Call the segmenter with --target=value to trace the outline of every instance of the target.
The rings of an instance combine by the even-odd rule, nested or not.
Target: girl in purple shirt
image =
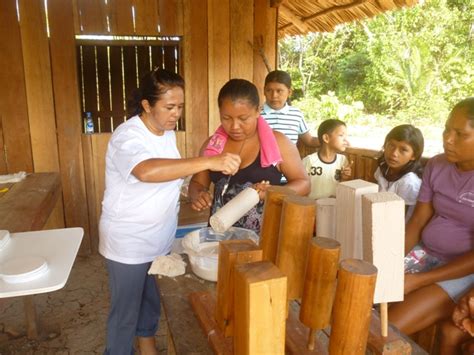
[[[450,316],[458,299],[474,285],[474,96],[456,104],[449,115],[443,134],[444,154],[433,157],[427,164],[415,210],[406,227],[406,253],[421,244],[431,262],[426,264],[432,266],[415,273],[405,273],[405,300],[389,307],[389,320],[406,334],[412,334]]]

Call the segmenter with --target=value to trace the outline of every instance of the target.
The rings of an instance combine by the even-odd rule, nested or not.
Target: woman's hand
[[[456,306],[453,312],[452,319],[455,325],[461,330],[468,333],[472,336],[474,336],[474,288],[471,292],[462,297]]]
[[[226,175],[233,175],[237,172],[239,168],[241,163],[241,159],[239,155],[231,153],[221,153],[221,154],[214,156],[210,158],[210,165],[209,170],[214,171],[219,171]]]
[[[193,195],[191,198],[191,208],[197,211],[201,211],[208,208],[212,205],[212,197],[208,190],[202,190]]]
[[[257,183],[253,185],[253,188],[258,192],[260,200],[263,200],[265,197],[266,191],[270,185],[270,182],[265,180],[263,180],[259,183]]]

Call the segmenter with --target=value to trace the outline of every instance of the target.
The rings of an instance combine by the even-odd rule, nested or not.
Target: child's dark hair
[[[337,127],[342,126],[346,126],[346,125],[343,121],[336,119],[327,119],[320,124],[318,128],[318,137],[320,144],[324,143],[323,139],[323,135],[326,134],[331,134]]]
[[[152,107],[160,98],[160,97],[170,89],[178,86],[184,90],[184,81],[181,76],[173,72],[163,69],[156,69],[147,73],[141,78],[139,87],[132,92],[132,94],[127,103],[127,110],[129,117],[141,114],[144,110],[141,103],[142,100],[147,100]]]
[[[230,79],[220,90],[218,96],[218,104],[220,108],[225,99],[229,99],[233,102],[240,100],[246,100],[255,108],[259,109],[260,103],[258,91],[255,85],[249,81],[244,79]]]
[[[383,176],[389,181],[396,181],[404,175],[410,172],[413,172],[421,178],[422,176],[423,168],[420,161],[424,148],[424,139],[421,131],[412,125],[408,124],[405,124],[394,127],[385,137],[384,148],[389,141],[390,140],[403,141],[408,143],[413,150],[415,159],[408,162],[399,172],[396,176],[388,176],[388,167],[382,149],[382,153],[378,160],[378,164]]]
[[[465,110],[467,117],[472,128],[473,127],[474,129],[474,97],[469,97],[467,98],[462,100],[455,105],[451,111],[449,116],[451,116],[455,111],[460,110]]]
[[[291,89],[292,83],[291,77],[290,76],[287,72],[279,70],[275,70],[268,73],[265,79],[265,83],[263,84],[267,85],[268,83],[275,82],[283,84],[289,89]]]

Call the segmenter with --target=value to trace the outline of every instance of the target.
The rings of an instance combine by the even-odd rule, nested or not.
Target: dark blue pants
[[[110,355],[133,354],[133,344],[135,336],[144,337],[150,337],[154,336],[158,328],[158,324],[160,315],[160,298],[157,286],[155,280],[155,276],[146,274],[151,264],[152,263],[138,264],[125,264],[106,259],[109,279],[110,297],[110,307],[107,325],[107,340],[105,354]]]

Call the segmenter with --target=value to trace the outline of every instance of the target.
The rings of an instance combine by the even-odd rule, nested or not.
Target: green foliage
[[[371,114],[380,117],[391,117],[394,121],[442,125],[450,108],[461,99],[474,94],[474,0],[429,0],[424,3],[411,8],[383,14],[375,18],[339,27],[332,33],[313,33],[306,36],[288,37],[280,41],[280,68],[291,73],[294,83],[294,99],[310,121],[319,122],[325,118],[336,117],[347,121],[358,120],[359,125],[365,114]]]

